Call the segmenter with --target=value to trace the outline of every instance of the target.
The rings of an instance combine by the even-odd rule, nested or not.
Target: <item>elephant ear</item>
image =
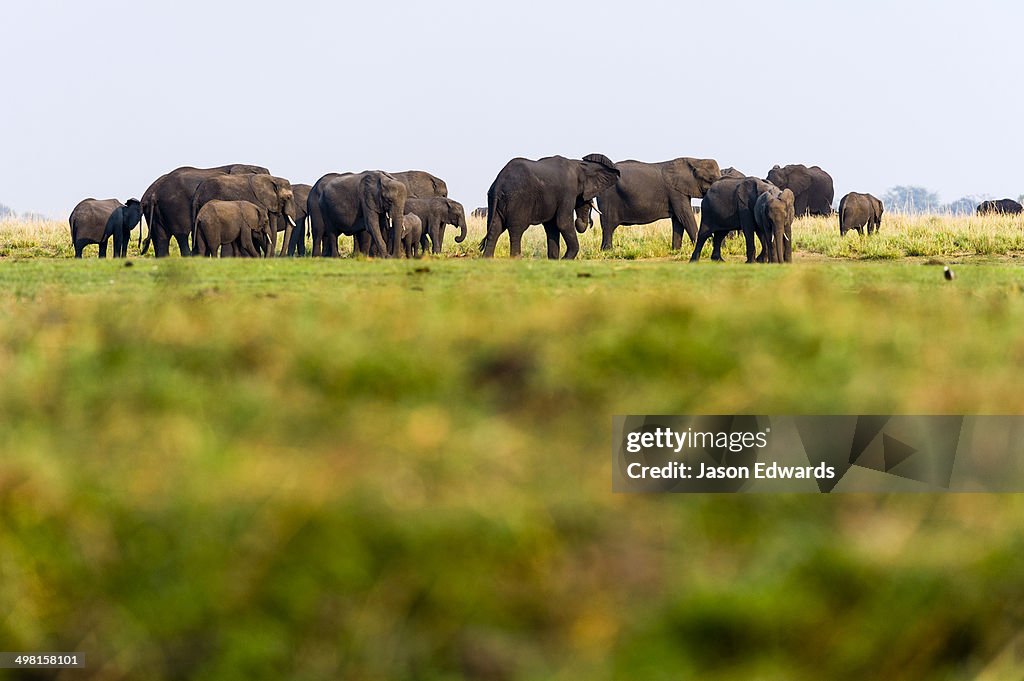
[[[791,224],[795,218],[795,195],[789,188],[782,190],[781,197],[786,206],[787,221]]]
[[[381,183],[383,173],[371,172],[365,175],[360,182],[360,196],[365,207],[371,211],[378,215],[383,211],[383,207],[381,203]]]
[[[249,178],[249,184],[260,206],[271,211],[277,206],[277,194],[275,185],[273,179],[268,175],[251,175]]]
[[[589,201],[606,189],[614,185],[620,175],[620,171],[609,158],[601,154],[589,154],[583,158],[580,164],[581,179],[580,193],[585,201]]]

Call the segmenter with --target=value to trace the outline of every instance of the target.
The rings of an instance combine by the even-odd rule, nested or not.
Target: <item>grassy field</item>
[[[795,266],[746,266],[731,243],[724,263],[685,264],[668,251],[669,227],[620,228],[617,250],[603,255],[592,232],[575,263],[543,260],[543,229],[530,230],[522,261],[476,259],[481,224],[464,244],[447,246],[448,257],[414,261],[200,260],[71,260],[66,226],[0,224],[0,626],[0,649],[86,651],[90,668],[61,677],[79,679],[642,680],[679,679],[1019,680],[1024,608],[1024,498],[1015,495],[881,496],[623,496],[610,493],[610,417],[627,413],[1024,413],[1018,368],[1024,357],[1024,243],[1017,219],[887,219],[878,239],[840,238],[825,220],[801,220],[795,228]],[[946,282],[932,258],[953,264],[957,279]],[[49,678],[1,671],[0,679]]]

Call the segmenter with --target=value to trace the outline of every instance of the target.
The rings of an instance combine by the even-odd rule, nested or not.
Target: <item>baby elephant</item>
[[[421,256],[424,251],[421,241],[423,236],[423,227],[421,219],[415,214],[411,213],[406,213],[403,218],[402,238],[401,240],[406,258],[412,258]]]
[[[791,230],[795,215],[795,196],[789,188],[781,190],[772,185],[768,190],[760,194],[755,205],[755,219],[767,256],[767,261],[775,263],[792,263],[792,239]]]
[[[863,234],[862,229],[866,227],[868,235],[872,234],[878,231],[884,210],[882,202],[875,197],[869,194],[850,192],[843,197],[839,206],[839,222],[841,237],[849,230],[856,230],[859,234]]]
[[[198,213],[196,220],[195,242],[193,246],[193,255],[213,257],[223,247],[222,257],[228,253],[247,255],[251,257],[260,257],[261,252],[268,253],[271,246],[271,230],[267,211],[247,201],[229,201],[213,200],[206,203]],[[259,242],[259,249],[254,242]]]
[[[130,233],[140,222],[142,213],[139,199],[129,199],[126,206],[116,199],[98,200],[90,198],[82,201],[74,208],[69,219],[71,231],[71,236],[76,258],[81,258],[85,246],[92,244],[99,244],[99,257],[106,258],[107,243],[113,235],[114,249],[113,258],[126,257]]]

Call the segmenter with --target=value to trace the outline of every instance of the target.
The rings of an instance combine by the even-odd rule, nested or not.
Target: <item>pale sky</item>
[[[139,197],[153,179],[180,165],[260,164],[295,182],[312,183],[325,172],[424,169],[441,176],[468,210],[486,203],[486,189],[509,158],[602,153],[614,159],[657,161],[683,156],[709,157],[762,177],[774,163],[821,164],[835,179],[836,199],[849,190],[880,194],[897,183],[926,186],[948,202],[968,193],[1015,197],[1024,192],[1024,94],[1021,81],[1024,4],[1013,2],[742,0],[709,3],[527,0],[497,4],[454,0],[431,2],[164,2],[37,2],[5,3],[0,51],[3,99],[0,103],[0,204],[63,218],[81,198]]]

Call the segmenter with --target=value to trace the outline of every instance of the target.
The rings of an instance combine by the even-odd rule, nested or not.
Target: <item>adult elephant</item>
[[[995,214],[1019,214],[1024,210],[1024,206],[1020,203],[1011,199],[1005,199],[984,201],[975,208],[978,215]]]
[[[621,171],[603,154],[591,154],[580,160],[556,156],[533,160],[518,158],[509,161],[499,173],[488,191],[488,212],[487,233],[480,246],[484,257],[493,257],[498,237],[507,230],[509,234],[511,257],[520,257],[522,235],[529,226],[542,223],[547,235],[547,254],[549,259],[558,259],[560,250],[560,238],[566,242],[565,259],[574,259],[580,250],[576,232],[583,234],[590,225],[589,214],[590,201],[618,180]],[[581,216],[574,219],[574,210]]]
[[[313,242],[312,256],[338,256],[338,237],[342,234],[353,236],[367,231],[377,251],[391,257],[401,257],[402,218],[408,194],[405,184],[384,171],[365,171],[360,173],[327,174],[314,184],[307,199],[307,205]]]
[[[422,239],[424,251],[426,250],[428,238],[431,246],[431,252],[435,254],[441,254],[445,231],[448,224],[460,228],[460,234],[454,238],[456,243],[462,243],[467,235],[467,223],[463,205],[458,202],[448,198],[437,197],[429,198],[415,198],[409,197],[405,204],[405,215],[414,214],[418,216],[423,226]]]
[[[282,244],[282,250],[287,249],[284,254],[304,256],[306,254],[305,241],[308,214],[307,203],[312,186],[307,184],[292,184],[296,212],[295,219],[298,228],[291,230],[291,237]]]
[[[448,197],[448,189],[445,181],[425,171],[411,170],[390,174],[406,186],[409,198],[419,198]]]
[[[733,167],[730,167],[725,169],[721,170],[721,178],[742,179],[749,176]]]
[[[807,167],[798,163],[782,167],[775,165],[765,179],[781,189],[789,189],[794,193],[796,216],[815,215],[827,216],[832,214],[832,202],[834,198],[834,190],[832,177],[818,166]]]
[[[684,157],[657,163],[648,163],[632,160],[616,162],[620,175],[615,184],[598,194],[597,205],[601,215],[602,239],[602,250],[612,249],[615,230],[621,225],[636,225],[647,224],[670,217],[672,224],[672,250],[681,249],[683,233],[687,234],[693,244],[697,234],[697,225],[691,203],[692,198],[702,198],[710,187],[721,178],[721,171],[716,160]],[[589,222],[589,207],[582,210],[585,220]]]
[[[791,228],[795,217],[794,196],[791,190],[787,189],[780,190],[776,187],[772,186],[759,195],[755,204],[754,216],[758,233],[763,235],[768,255],[767,262],[780,263],[792,263],[792,233]]]
[[[148,187],[141,199],[142,209],[148,228],[148,234],[144,241],[140,240],[140,252],[145,254],[152,240],[156,257],[166,257],[169,253],[170,238],[176,239],[182,256],[190,255],[189,236],[192,230],[192,199],[197,188],[206,180],[221,175],[271,174],[265,167],[242,164],[233,164],[211,168],[180,167],[162,176]]]
[[[81,258],[85,246],[92,244],[99,244],[99,258],[105,258],[108,243],[113,236],[114,247],[113,258],[126,257],[130,233],[140,222],[142,213],[140,200],[132,198],[125,205],[116,199],[99,200],[88,197],[76,205],[69,218],[72,242],[76,258]]]
[[[486,219],[488,214],[486,207],[477,207],[471,212],[471,216],[475,218],[482,219]]]
[[[718,181],[709,189],[702,201],[702,221],[690,261],[695,262],[699,259],[704,245],[708,238],[713,238],[712,260],[722,260],[721,246],[727,233],[738,228],[742,231],[746,240],[746,263],[754,262],[755,234],[761,240],[762,246],[761,260],[768,255],[769,238],[758,226],[755,212],[757,201],[760,195],[775,188],[772,184],[758,178],[749,177],[741,179],[726,178]]]
[[[272,257],[276,248],[276,234],[281,221],[294,229],[296,212],[293,190],[288,180],[270,175],[219,175],[206,180],[196,189],[193,199],[191,213],[193,221],[205,204],[213,200],[230,201],[247,201],[256,205],[266,211],[269,215],[271,234],[271,250],[267,255]],[[286,230],[286,238],[291,236]]]
[[[866,228],[868,236],[878,231],[884,210],[883,203],[871,194],[850,192],[841,199],[839,207],[839,224],[841,236],[851,229],[863,234],[862,229]]]

